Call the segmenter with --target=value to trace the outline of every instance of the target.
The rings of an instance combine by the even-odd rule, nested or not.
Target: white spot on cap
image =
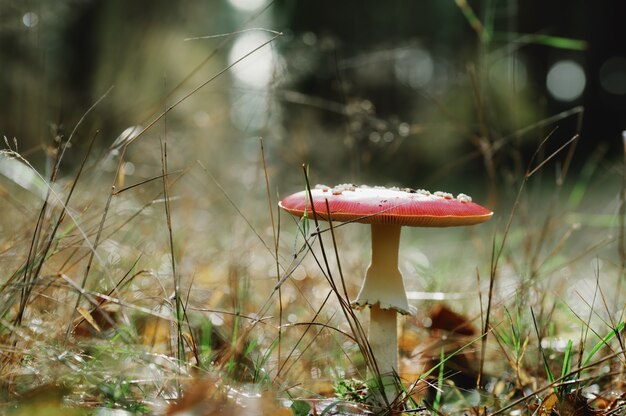
[[[461,194],[457,195],[457,200],[459,200],[461,202],[472,202],[472,198],[466,194],[460,193]]]
[[[353,184],[347,183],[343,184],[342,184],[335,186],[332,190],[333,194],[338,195],[346,191],[355,191],[357,187]]]
[[[450,200],[455,199],[463,203],[472,202],[472,197],[462,193],[458,194],[456,198],[451,193],[439,191],[432,193],[427,190],[421,189],[402,188],[396,187],[373,186],[363,185],[357,186],[350,183],[336,185],[332,188],[325,185],[317,184],[314,189],[324,192],[330,192],[334,195],[342,195],[346,192],[354,192],[358,194],[365,192],[369,192],[378,196],[388,198],[430,199],[435,199],[440,198]]]
[[[433,193],[434,196],[439,197],[446,199],[452,199],[454,198],[452,194],[446,192],[438,191]]]

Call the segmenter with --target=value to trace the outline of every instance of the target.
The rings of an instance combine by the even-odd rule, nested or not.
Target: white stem
[[[398,268],[398,257],[401,227],[396,225],[373,225],[371,226],[372,234],[372,255],[370,264],[357,299],[353,302],[353,306],[360,307],[367,305],[371,307],[370,316],[369,343],[383,383],[382,389],[388,401],[393,400],[396,390],[393,374],[398,372],[397,313],[409,314],[410,311],[401,273]]]
[[[369,343],[380,373],[384,391],[388,401],[393,400],[396,393],[394,378],[393,374],[398,371],[398,353],[397,330],[397,311],[390,309],[383,309],[376,305],[372,305],[370,311]]]
[[[371,263],[368,268],[361,288],[357,298],[353,303],[354,307],[372,306],[377,304],[383,309],[393,309],[402,314],[409,314],[410,311],[401,273],[398,269],[398,256],[401,226],[391,225],[372,224],[371,228],[372,232],[372,254]]]

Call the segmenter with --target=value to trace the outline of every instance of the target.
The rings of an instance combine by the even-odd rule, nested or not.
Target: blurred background
[[[421,309],[415,322],[406,321],[420,341],[429,316],[423,302],[434,291],[477,323],[484,306],[475,294],[490,292],[489,278],[498,274],[493,304],[512,308],[564,299],[559,307],[586,317],[596,297],[600,273],[605,293],[614,294],[626,269],[622,131],[626,129],[626,44],[623,31],[626,3],[618,1],[458,0],[405,1],[253,0],[101,0],[0,0],[0,137],[37,169],[43,178],[51,178],[59,148],[65,148],[58,177],[50,180],[56,196],[48,196],[45,182],[21,162],[0,156],[0,252],[2,268],[16,271],[0,302],[6,310],[19,298],[21,271],[38,236],[43,269],[32,274],[52,292],[32,309],[38,307],[50,333],[62,338],[79,305],[61,274],[97,293],[112,293],[132,269],[141,269],[120,295],[127,303],[165,314],[174,313],[172,293],[180,286],[197,309],[190,320],[204,335],[221,326],[225,340],[238,333],[240,313],[249,316],[258,354],[267,360],[284,323],[315,321],[330,295],[320,265],[308,254],[293,217],[279,214],[276,199],[304,189],[302,164],[308,164],[311,183],[391,185],[468,194],[496,212],[489,224],[452,230],[423,229],[403,232],[402,272]],[[301,370],[282,372],[298,382],[357,375],[358,361],[343,372],[341,360],[358,349],[332,333],[319,331],[325,338],[306,352],[311,361],[295,359]],[[336,246],[345,276],[361,276],[369,260],[368,227],[337,227]],[[174,345],[169,321],[122,308],[119,320],[142,336],[140,341],[160,352]],[[300,343],[300,326],[286,332],[273,364],[259,364],[273,372]],[[343,331],[351,331],[332,300],[320,316]],[[492,246],[508,237],[499,270],[492,269]],[[151,380],[150,368],[139,353],[134,380]],[[577,321],[570,316],[562,326],[576,340],[581,331]],[[65,219],[58,219],[60,194],[67,199],[73,191]],[[113,356],[122,377],[129,377],[126,363]],[[347,291],[356,295],[360,279],[350,279]],[[258,326],[256,317],[268,315],[272,325]],[[162,179],[166,144],[168,180]],[[75,179],[86,154],[88,159],[79,181]],[[515,199],[522,183],[528,183],[523,198]],[[498,349],[495,366],[507,365]],[[541,165],[529,182],[524,173]],[[287,277],[281,291],[277,294],[276,281]],[[327,270],[338,270],[338,254]],[[87,254],[97,252],[92,268]],[[557,149],[565,149],[542,165]],[[206,369],[213,363],[209,350]],[[332,391],[326,386],[309,391]]]
[[[235,169],[237,181],[245,182],[259,173],[259,137],[264,137],[268,167],[282,190],[302,186],[301,163],[310,163],[314,182],[396,184],[420,188],[468,185],[470,190],[483,194],[483,184],[525,168],[528,157],[551,131],[557,128],[544,152],[548,153],[581,132],[574,163],[584,160],[593,152],[616,157],[622,153],[621,133],[626,127],[626,47],[621,20],[626,8],[622,2],[484,0],[400,1],[296,1],[290,0],[156,1],[90,0],[26,1],[0,0],[0,133],[11,141],[16,138],[21,153],[43,172],[56,142],[66,140],[83,115],[100,99],[76,131],[64,162],[71,173],[97,129],[97,147],[104,153],[122,133],[145,127],[162,111],[228,66],[272,40],[190,96],[129,148],[127,174],[148,177],[154,173],[149,164],[159,165],[158,138],[168,137],[173,149],[171,164],[183,166],[198,158],[220,173]]]

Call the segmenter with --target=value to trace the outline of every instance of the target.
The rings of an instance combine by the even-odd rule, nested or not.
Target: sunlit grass
[[[177,109],[193,112],[204,87],[217,84],[237,61],[205,77],[196,66],[185,81],[165,93],[157,111],[141,121],[133,136],[122,136],[109,148],[78,147],[79,160],[64,164],[65,137],[46,153],[47,167],[36,171],[19,148],[19,140],[6,140],[0,158],[0,359],[0,398],[4,411],[21,414],[107,414],[108,409],[138,414],[381,414],[392,412],[412,414],[565,414],[573,406],[606,414],[624,413],[624,273],[626,269],[623,162],[607,157],[604,147],[585,158],[580,171],[570,163],[576,153],[577,131],[554,131],[558,123],[573,120],[579,126],[585,112],[580,106],[497,135],[486,120],[479,73],[472,66],[467,72],[469,95],[452,94],[456,105],[481,120],[470,128],[457,122],[445,99],[430,102],[451,132],[461,132],[475,147],[462,156],[453,152],[427,179],[431,184],[446,179],[452,169],[462,176],[444,183],[480,190],[483,184],[468,180],[467,160],[481,159],[486,183],[480,197],[496,211],[492,222],[467,229],[412,229],[403,231],[400,267],[417,313],[402,320],[397,400],[383,405],[376,398],[376,379],[366,339],[368,312],[349,309],[369,261],[368,229],[355,224],[316,225],[313,218],[295,219],[278,211],[277,198],[319,182],[337,160],[355,158],[322,144],[322,150],[308,148],[307,137],[328,133],[306,116],[293,125],[291,148],[252,137],[229,147],[228,106],[221,103],[198,117],[210,125],[199,144],[181,139],[183,129],[167,124]],[[382,123],[366,102],[339,103],[290,91],[271,91],[287,103],[314,107],[347,118],[354,114],[374,126]],[[465,1],[456,2],[484,44],[500,41],[491,21],[481,22]],[[537,43],[556,48],[583,49],[585,42],[557,37],[509,34],[519,43]],[[529,132],[542,139],[530,161],[523,157]],[[399,123],[408,135],[445,124]],[[312,159],[305,172],[287,167],[304,154]],[[265,154],[287,153],[282,164]],[[402,144],[385,157],[402,156]],[[269,104],[257,111],[278,111]],[[98,102],[85,115],[98,111]],[[97,143],[96,133],[87,142]]]
[[[328,265],[323,262],[315,226],[310,218],[304,237],[296,221],[275,211],[269,216],[264,164],[258,164],[260,189],[248,196],[221,186],[203,165],[196,163],[175,171],[166,166],[165,143],[153,180],[134,183],[132,175],[116,190],[121,177],[112,173],[106,181],[96,168],[102,162],[88,154],[83,172],[71,179],[59,172],[56,182],[46,181],[53,191],[45,200],[5,175],[2,186],[11,196],[3,206],[2,229],[13,230],[0,241],[5,272],[2,289],[2,391],[4,404],[34,411],[65,406],[75,409],[114,408],[142,414],[210,407],[216,412],[244,412],[244,408],[306,415],[312,408],[350,414],[364,412],[369,406],[366,364],[359,344],[365,342],[346,321],[338,302],[343,293],[332,289],[328,277],[339,283],[339,264],[350,296],[355,294],[369,257],[358,224],[334,227],[334,242],[327,229],[322,234]],[[406,388],[395,407],[452,414],[473,408],[486,413],[536,407],[553,392],[558,400],[549,406],[565,406],[579,395],[600,411],[624,406],[611,392],[619,385],[623,355],[622,272],[618,247],[623,235],[617,215],[620,180],[598,177],[602,189],[594,189],[593,177],[584,176],[585,189],[580,189],[581,182],[535,186],[533,175],[552,162],[549,157],[529,165],[525,186],[514,200],[501,198],[493,226],[463,230],[408,230],[403,237],[407,260],[401,266],[410,289],[443,294],[444,301],[413,301],[419,312],[403,321],[400,376]],[[368,314],[358,311],[354,317],[365,325]],[[596,215],[605,215],[608,222],[595,224]],[[29,203],[29,210],[20,210],[17,200]],[[576,192],[575,205],[564,204]],[[484,324],[490,299],[489,324]],[[7,151],[3,160],[19,155]],[[270,191],[270,207],[276,207]]]

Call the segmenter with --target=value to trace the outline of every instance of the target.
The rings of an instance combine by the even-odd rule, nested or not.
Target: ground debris
[[[592,409],[587,400],[581,393],[579,390],[565,395],[560,400],[556,393],[552,393],[544,398],[538,408],[538,416],[588,416],[601,415],[605,413]]]

